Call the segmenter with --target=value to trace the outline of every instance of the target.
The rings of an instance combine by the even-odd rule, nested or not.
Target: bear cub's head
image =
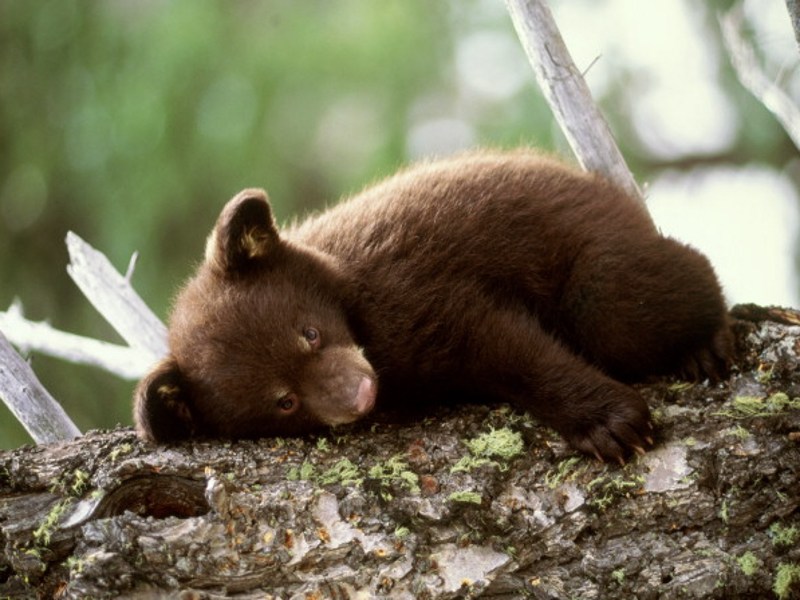
[[[343,278],[333,258],[280,237],[266,194],[263,190],[245,189],[225,205],[207,242],[204,261],[176,298],[169,327],[170,353],[139,384],[135,393],[134,417],[139,435],[154,441],[174,441],[197,435],[244,438],[303,433],[321,426],[343,424],[359,419],[373,408],[377,391],[376,374],[353,339],[342,303]]]

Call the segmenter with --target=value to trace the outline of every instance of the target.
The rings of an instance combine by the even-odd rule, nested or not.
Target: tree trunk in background
[[[655,412],[657,448],[622,469],[573,454],[555,433],[504,407],[471,406],[445,410],[410,424],[379,423],[308,438],[235,443],[195,442],[166,448],[142,444],[129,429],[93,433],[70,443],[0,453],[0,596],[58,598],[160,597],[167,590],[194,591],[186,598],[456,598],[488,596],[506,598],[719,598],[795,596],[800,592],[800,441],[800,373],[797,369],[800,330],[797,312],[737,309],[740,316],[784,320],[736,323],[740,358],[729,381],[716,385],[661,381],[640,387]]]

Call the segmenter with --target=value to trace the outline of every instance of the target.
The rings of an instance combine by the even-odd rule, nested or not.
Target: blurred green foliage
[[[284,0],[227,2],[220,0],[5,0],[0,7],[0,308],[6,308],[15,296],[22,299],[27,316],[73,332],[119,342],[66,276],[65,232],[73,230],[103,252],[123,271],[133,250],[141,253],[133,284],[158,315],[165,318],[171,295],[201,255],[204,239],[224,201],[245,186],[267,187],[280,221],[320,207],[394,169],[406,160],[409,129],[423,99],[445,97],[458,107],[460,90],[454,71],[453,50],[456,38],[481,29],[514,36],[503,8],[491,10],[480,0],[452,2],[425,0]],[[35,355],[33,368],[81,429],[129,424],[132,384],[100,372]],[[530,73],[526,83],[506,98],[477,100],[465,113],[476,135],[473,142],[508,146],[526,142],[551,148],[562,143]],[[0,405],[0,449],[28,442],[27,434]],[[613,97],[606,100],[612,119],[623,118]]]

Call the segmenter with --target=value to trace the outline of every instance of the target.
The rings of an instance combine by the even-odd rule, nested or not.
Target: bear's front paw
[[[620,384],[603,391],[579,408],[583,414],[562,433],[573,447],[587,454],[592,455],[602,462],[615,461],[623,465],[627,457],[633,452],[640,454],[653,445],[653,428],[648,407],[642,397],[632,389]]]

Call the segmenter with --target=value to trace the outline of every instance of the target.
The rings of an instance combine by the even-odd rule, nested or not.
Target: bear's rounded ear
[[[187,389],[177,363],[173,357],[168,357],[159,362],[137,386],[134,396],[134,419],[138,436],[151,441],[160,442],[176,441],[188,438],[195,433],[195,424]]]
[[[279,246],[280,239],[266,192],[260,189],[244,189],[225,205],[206,244],[206,261],[215,269],[226,274],[238,273],[267,258]]]

